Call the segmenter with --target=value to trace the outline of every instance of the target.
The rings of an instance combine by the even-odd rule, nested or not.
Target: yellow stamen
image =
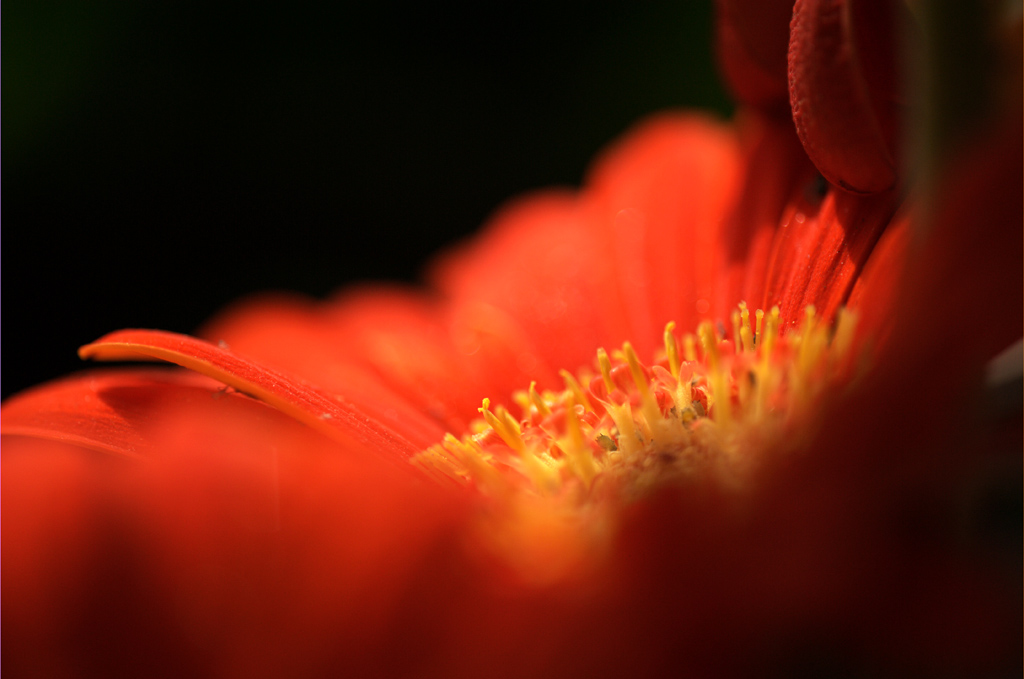
[[[717,345],[717,341],[712,324],[708,321],[703,321],[698,328],[698,334],[700,338],[705,355],[705,359],[712,370],[716,370],[719,362],[719,355]]]
[[[823,387],[850,377],[856,316],[841,309],[832,331],[809,306],[799,328],[782,328],[780,308],[754,311],[754,329],[749,308],[743,303],[731,316],[736,352],[721,351],[722,335],[710,321],[701,322],[695,336],[684,335],[681,348],[672,322],[665,326],[663,363],[670,372],[646,367],[629,341],[611,355],[603,349],[597,350],[597,362],[608,396],[592,403],[588,398],[589,372],[582,381],[569,371],[560,371],[566,387],[560,392],[538,392],[536,382],[514,396],[523,409],[521,422],[486,398],[479,409],[482,419],[472,423],[462,441],[450,435],[412,460],[433,479],[476,487],[489,497],[524,498],[563,510],[586,507],[605,479],[631,498],[651,487],[700,469],[714,469],[736,483],[760,449],[777,449],[764,442],[787,441],[794,431],[790,424],[815,405]],[[613,382],[611,373],[627,369],[635,387]],[[696,360],[696,340],[701,342],[703,360]]]
[[[697,359],[694,336],[690,334],[686,334],[683,338],[684,352],[684,357],[687,362],[695,362]]]
[[[657,422],[662,419],[656,397],[652,394],[648,380],[640,364],[638,356],[630,343],[626,342],[622,347],[629,366],[631,374],[641,396],[641,411],[649,430],[652,435]]]
[[[530,385],[528,394],[529,396],[529,400],[541,415],[548,415],[552,412],[540,395],[536,392],[536,383],[534,380]]]
[[[768,316],[765,326],[763,337],[763,345],[761,348],[762,359],[766,361],[773,351],[774,345],[779,332],[779,325],[780,311],[778,306],[773,306]]]
[[[642,448],[641,443],[641,435],[633,418],[631,406],[627,403],[620,406],[609,404],[605,406],[619,434],[618,439],[618,449],[631,459],[639,454]]]
[[[586,394],[577,379],[568,371],[563,369],[559,374],[563,379],[568,389],[571,393],[576,403],[582,404],[586,412],[592,411],[593,409]]]
[[[817,328],[815,307],[809,304],[805,310],[805,316],[801,326],[800,339],[800,346],[798,352],[798,366],[802,374],[806,375],[814,364],[823,346],[823,341],[827,341],[827,338],[822,338],[815,332]]]
[[[675,326],[675,322],[669,322],[665,328],[663,337],[667,357],[669,362],[670,372],[672,376],[678,379],[680,366],[679,349],[674,333]]]
[[[753,350],[753,343],[750,325],[750,314],[745,302],[740,302],[739,306],[740,314],[740,339],[742,343],[742,351],[748,352]],[[737,352],[741,347],[737,344]]]
[[[603,380],[609,394],[615,390],[615,386],[611,378],[611,362],[604,348],[598,348],[597,353],[598,361]]]
[[[838,365],[843,361],[844,357],[848,356],[855,336],[857,322],[857,318],[856,314],[842,307],[837,313],[837,318],[835,335],[832,341],[833,351],[829,353],[833,361],[833,365]]]
[[[512,401],[517,405],[521,412],[526,413],[529,411],[532,405],[531,399],[528,391],[518,390],[512,393]]]
[[[468,468],[470,474],[492,488],[496,488],[501,485],[502,476],[492,466],[486,463],[480,453],[479,446],[471,439],[464,442],[460,441],[451,434],[446,434],[442,442],[443,449]]]
[[[571,397],[566,404],[566,423],[567,435],[563,440],[561,447],[571,461],[577,474],[588,489],[597,473],[597,468],[592,454],[587,448],[579,419],[575,411],[575,405]]]
[[[556,492],[561,484],[557,470],[545,463],[540,457],[529,450],[524,450],[521,454],[523,472],[536,489],[548,494]]]
[[[714,420],[724,425],[730,422],[731,398],[728,388],[728,377],[722,367],[722,363],[717,344],[717,338],[710,322],[706,321],[699,326],[698,331],[705,349],[706,359],[709,372],[708,376],[714,398],[715,412]]]
[[[746,326],[742,326],[740,330],[740,334],[743,347],[742,349],[744,353],[750,353],[753,349],[753,337],[750,328]]]
[[[639,358],[630,343],[626,342],[623,346],[623,352],[630,369],[631,376],[639,391],[642,397],[646,397],[649,393],[649,386],[640,364]]]
[[[490,399],[484,397],[482,407],[478,409],[488,424],[502,439],[509,447],[518,452],[524,451],[524,444],[519,426],[509,415],[507,411],[502,408],[498,408],[498,415],[490,411]]]

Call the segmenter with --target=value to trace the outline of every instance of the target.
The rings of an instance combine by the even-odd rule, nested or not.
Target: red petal
[[[335,327],[332,317],[334,305],[313,302],[302,297],[274,295],[258,297],[241,302],[209,323],[200,334],[212,341],[223,341],[235,352],[274,369],[293,375],[340,399],[398,432],[415,444],[424,448],[438,441],[446,430],[419,401],[419,395],[405,385],[396,384],[377,372],[365,354],[354,350],[348,332]],[[406,327],[406,333],[414,337],[420,335]],[[416,349],[410,348],[410,355],[418,356]]]
[[[256,403],[241,395],[223,393],[221,384],[200,375],[164,370],[142,370],[135,369],[80,374],[25,391],[3,402],[1,434],[47,439],[130,457],[138,457],[155,451],[154,441],[146,435],[147,428],[160,418],[159,408],[222,396]]]
[[[714,308],[721,275],[717,254],[725,219],[737,195],[741,170],[739,148],[734,132],[710,119],[692,116],[661,116],[649,120],[608,153],[594,166],[584,196],[592,207],[592,233],[603,253],[596,265],[611,275],[614,286],[602,304],[603,310],[624,320],[616,344],[628,338],[642,355],[650,355],[660,344],[665,323],[675,321],[681,328],[694,329],[701,318],[722,316],[732,310]]]
[[[295,379],[273,371],[217,346],[188,336],[154,330],[122,330],[110,334],[91,344],[83,346],[79,351],[81,358],[101,360],[162,360],[177,364],[218,380],[258,399],[347,445],[405,459],[422,449],[393,430],[370,418],[356,408]]]
[[[885,343],[890,334],[895,318],[893,311],[904,281],[912,233],[911,211],[906,205],[893,219],[873,249],[847,300],[847,307],[858,312],[857,333],[877,344]]]
[[[465,517],[464,498],[418,482],[389,466],[337,453],[336,444],[259,402],[238,396],[239,411],[209,410],[209,397],[159,410],[166,418],[152,431],[167,454],[143,464],[115,465],[111,459],[45,441],[6,438],[2,457],[4,636],[4,662],[10,673],[26,676],[96,676],[307,676],[337,673],[323,669],[332,665],[367,676],[410,641],[403,624],[418,612],[443,620],[439,604],[456,589],[465,568],[452,567],[464,552],[456,528]],[[252,407],[270,414],[270,419],[253,421]],[[446,586],[442,593],[432,589],[438,580]],[[421,651],[411,662],[424,662]]]
[[[350,292],[339,297],[328,310],[328,320],[335,335],[348,352],[373,369],[387,384],[407,395],[421,409],[442,421],[450,432],[464,433],[472,420],[479,418],[478,408],[483,397],[488,395],[498,403],[504,403],[513,389],[521,388],[525,383],[517,362],[526,360],[516,349],[489,362],[486,358],[495,348],[509,346],[516,333],[494,323],[476,323],[477,330],[470,324],[469,310],[452,310],[452,306],[402,291],[379,289]],[[545,379],[539,370],[535,379]]]
[[[793,0],[718,0],[716,4],[717,52],[720,66],[733,93],[741,102],[769,111],[778,111],[788,118],[787,77],[787,57],[790,19],[792,15]]]
[[[764,309],[779,304],[785,325],[796,323],[802,316],[806,305],[814,304],[822,318],[830,319],[846,300],[873,247],[891,219],[896,207],[896,196],[887,194],[866,198],[832,190],[825,198],[816,213],[803,212],[807,203],[792,202],[776,237],[766,279]]]
[[[480,416],[477,411],[484,396],[507,395],[512,386],[496,380],[501,369],[475,370],[475,364],[455,339],[446,305],[419,292],[398,288],[378,287],[346,291],[334,300],[317,304],[297,298],[257,298],[235,306],[202,331],[209,339],[223,339],[237,352],[315,383],[318,388],[341,396],[377,419],[388,424],[424,448],[439,441],[445,431],[464,433],[470,421]]]
[[[857,2],[850,0],[798,0],[794,9],[789,48],[789,82],[790,102],[797,131],[808,155],[827,179],[834,184],[853,192],[870,193],[884,191],[894,186],[896,179],[890,132],[894,127],[891,100],[879,101],[884,95],[877,90],[893,89],[891,84],[880,82],[897,71],[889,3]]]
[[[641,353],[650,353],[659,343],[663,327],[670,319],[687,328],[710,309],[716,277],[716,261],[712,255],[727,206],[736,189],[738,158],[736,140],[727,128],[702,117],[665,115],[648,121],[603,155],[592,169],[587,187],[576,202],[567,196],[538,198],[510,209],[468,249],[443,263],[439,270],[440,286],[454,297],[458,308],[495,309],[512,322],[526,355],[540,357],[541,374],[592,363],[596,346],[616,346],[629,339]]]
[[[490,383],[513,389],[522,388],[535,378],[543,388],[558,385],[557,370],[568,366],[569,370],[590,362],[596,347],[613,340],[621,318],[615,305],[607,303],[608,291],[612,285],[605,261],[578,199],[569,194],[547,193],[518,201],[501,210],[478,237],[437,262],[431,275],[437,286],[453,300],[452,330],[457,344],[476,371],[494,370]]]
[[[917,240],[910,244],[910,262],[900,297],[896,328],[893,335],[907,354],[920,357],[926,355],[948,375],[954,366],[964,371],[979,371],[982,364],[1022,336],[1024,297],[1021,256],[1024,245],[1021,187],[1024,181],[1021,157],[1022,137],[1020,102],[1003,120],[989,121],[987,129],[975,131],[939,173],[930,214],[931,222],[915,222]]]
[[[806,206],[805,210],[809,215],[816,207],[807,196],[818,174],[806,156],[790,122],[754,114],[740,117],[737,122],[744,148],[744,174],[738,198],[727,221],[716,249],[721,260],[722,280],[718,287],[716,308],[728,315],[741,300],[753,305],[761,305],[765,295],[765,288],[774,242],[778,234],[786,228],[788,216],[785,211],[794,203]]]

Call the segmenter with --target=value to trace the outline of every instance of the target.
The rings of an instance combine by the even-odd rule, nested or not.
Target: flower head
[[[722,2],[721,32],[726,74],[746,107],[731,127],[691,114],[662,115],[644,123],[600,158],[580,192],[542,193],[507,206],[477,238],[436,262],[431,290],[378,288],[349,291],[323,303],[273,297],[247,301],[210,322],[204,340],[151,330],[120,330],[80,349],[84,359],[175,362],[187,371],[126,368],[84,373],[24,393],[3,404],[5,652],[9,666],[33,674],[198,673],[216,675],[530,676],[683,673],[717,676],[811,672],[997,674],[1019,662],[1019,551],[1000,528],[999,504],[1019,498],[1020,407],[998,397],[998,376],[983,383],[985,363],[1020,336],[1020,110],[1006,128],[1015,145],[980,133],[935,172],[932,199],[897,169],[892,103],[875,83],[879,64],[863,57],[864,19],[846,3],[798,2],[789,25],[789,8],[767,8],[764,30],[753,28],[739,3]],[[855,99],[837,122],[832,116],[844,95]]]

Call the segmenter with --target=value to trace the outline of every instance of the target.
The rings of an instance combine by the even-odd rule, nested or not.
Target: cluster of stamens
[[[674,322],[665,326],[663,347],[650,366],[644,365],[628,342],[612,353],[597,349],[596,371],[584,369],[575,374],[563,370],[564,390],[539,392],[535,384],[513,396],[521,417],[485,399],[471,433],[460,439],[451,435],[414,458],[413,462],[442,481],[473,485],[485,494],[500,497],[519,492],[576,500],[588,497],[604,479],[633,496],[656,485],[710,471],[737,482],[753,462],[752,455],[785,434],[826,385],[849,373],[853,317],[841,311],[834,326],[818,321],[813,305],[807,308],[799,327],[783,333],[778,308],[751,314],[743,302],[732,315],[731,338],[723,328],[704,321],[695,335],[676,336]]]

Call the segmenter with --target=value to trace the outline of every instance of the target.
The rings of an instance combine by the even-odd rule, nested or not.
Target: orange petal
[[[497,322],[472,323],[471,308],[444,303],[404,291],[379,289],[354,291],[339,296],[328,309],[327,319],[337,340],[389,385],[407,395],[420,409],[441,421],[450,432],[466,432],[471,421],[479,417],[478,409],[483,396],[491,396],[501,401],[522,384],[522,372],[518,367],[521,352],[530,350],[529,345],[515,344],[517,328],[500,334]],[[487,359],[496,347],[509,348],[505,354]]]
[[[734,194],[739,164],[737,141],[729,129],[703,116],[663,115],[648,120],[603,155],[592,168],[585,189],[576,197],[549,194],[518,203],[498,216],[494,224],[473,244],[441,263],[436,275],[440,288],[454,298],[457,310],[475,308],[473,314],[499,314],[515,332],[502,334],[513,364],[519,356],[540,360],[533,371],[541,388],[546,373],[557,384],[554,369],[592,363],[594,347],[620,344],[628,338],[641,353],[649,353],[659,344],[662,330],[669,319],[689,328],[712,305],[717,261],[711,253],[727,207]]]
[[[319,303],[299,296],[265,295],[242,301],[219,315],[202,329],[200,334],[214,342],[225,342],[233,351],[269,367],[300,378],[318,389],[352,405],[370,417],[399,432],[413,443],[424,448],[440,440],[446,430],[446,422],[420,403],[419,394],[409,386],[389,380],[386,373],[376,371],[366,352],[358,351],[354,346],[349,329],[338,328],[334,322],[335,304]],[[421,352],[410,346],[408,360],[421,360]],[[418,339],[420,334],[405,327],[406,335]],[[385,310],[392,307],[382,300]]]
[[[601,305],[606,313],[616,314],[625,321],[616,344],[628,338],[641,354],[651,354],[659,345],[666,322],[674,321],[682,328],[694,329],[701,318],[726,316],[731,309],[715,309],[716,293],[722,275],[717,255],[723,224],[740,187],[740,147],[733,131],[713,120],[694,115],[684,116],[663,115],[650,119],[603,156],[592,169],[584,196],[592,209],[592,233],[602,254],[594,266],[611,274],[614,285]]]
[[[201,332],[212,340],[223,340],[240,353],[316,384],[319,389],[341,396],[372,417],[396,429],[423,448],[439,441],[445,431],[464,433],[470,421],[479,417],[480,400],[486,395],[504,394],[522,384],[522,379],[501,381],[502,365],[480,366],[469,338],[460,338],[448,305],[419,291],[393,286],[377,286],[345,291],[333,299],[318,304],[298,297],[264,296],[245,301],[220,315]]]
[[[79,351],[81,358],[100,360],[162,360],[177,364],[218,380],[258,399],[347,445],[354,445],[359,449],[369,449],[384,455],[405,459],[421,450],[397,432],[370,418],[352,406],[296,379],[274,371],[234,354],[228,350],[195,338],[168,332],[149,330],[122,330],[107,335],[93,343],[83,346]]]
[[[553,192],[524,198],[500,210],[478,237],[437,261],[430,276],[441,291],[452,298],[451,331],[466,364],[479,371],[494,371],[490,383],[515,390],[535,379],[542,388],[550,388],[558,384],[557,370],[567,365],[574,368],[590,361],[595,347],[613,337],[620,320],[617,307],[606,302],[610,283],[607,267],[579,200],[570,194]]]

